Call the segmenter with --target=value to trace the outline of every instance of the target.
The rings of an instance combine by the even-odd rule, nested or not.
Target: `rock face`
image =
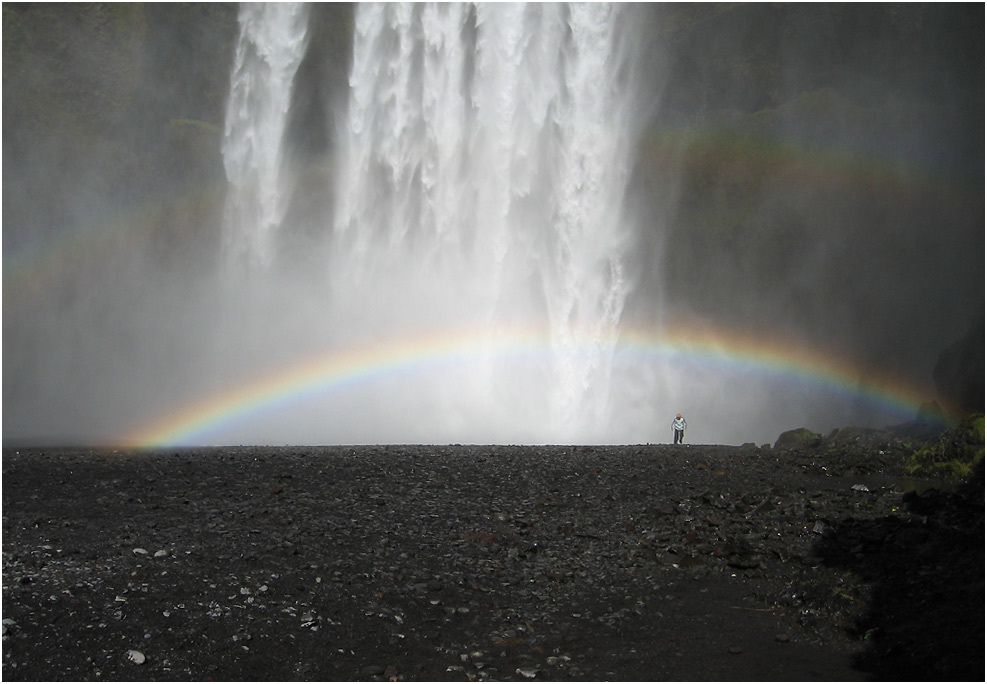
[[[885,443],[878,459],[848,448],[788,451],[722,446],[533,447],[427,446],[208,449],[153,453],[5,450],[3,457],[4,680],[174,679],[215,680],[484,680],[523,679],[650,680],[857,680],[891,671],[920,679],[980,679],[982,668],[983,616],[983,534],[982,469],[979,502],[961,494],[905,495],[895,483],[903,455]],[[936,633],[925,632],[926,609],[935,608]]]
[[[985,326],[982,317],[977,324],[973,324],[965,336],[951,345],[940,354],[934,369],[933,377],[940,399],[946,406],[964,413],[982,413],[984,409],[985,385]]]

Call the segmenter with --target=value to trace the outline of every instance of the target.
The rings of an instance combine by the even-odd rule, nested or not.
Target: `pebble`
[[[146,659],[145,655],[142,652],[132,649],[127,651],[127,658],[132,662],[137,665],[141,665],[145,663]]]
[[[580,639],[584,626],[622,627],[635,634],[637,616],[664,621],[674,619],[682,602],[678,578],[654,559],[673,544],[680,564],[687,558],[700,559],[710,581],[748,576],[771,583],[783,569],[806,575],[804,564],[820,565],[819,535],[832,535],[843,506],[861,499],[847,490],[852,480],[821,492],[773,490],[755,480],[746,490],[733,482],[686,484],[674,502],[655,502],[628,483],[622,497],[591,499],[578,483],[546,482],[541,489],[553,491],[542,499],[524,490],[514,501],[511,490],[491,479],[492,498],[511,509],[499,519],[477,505],[446,515],[470,482],[451,481],[433,497],[422,488],[407,497],[412,510],[425,512],[398,523],[401,535],[390,535],[390,518],[360,520],[360,499],[334,498],[332,544],[338,543],[344,554],[321,559],[290,556],[272,542],[270,559],[259,541],[253,558],[272,562],[256,575],[222,577],[198,559],[202,547],[195,541],[174,553],[206,587],[200,607],[186,614],[178,604],[159,605],[156,613],[166,618],[182,614],[181,622],[229,616],[264,617],[250,599],[290,614],[292,645],[314,643],[310,630],[327,630],[337,623],[319,612],[340,616],[347,601],[375,591],[372,612],[388,620],[390,627],[405,622],[412,638],[417,616],[398,597],[403,586],[414,589],[428,628],[428,640],[450,646],[427,663],[471,678],[522,679],[577,677],[584,669],[590,678],[598,678],[598,655],[581,659],[577,670],[568,657],[539,646],[543,634],[564,643]],[[349,674],[359,678],[402,677],[429,671],[425,665],[359,665],[360,647],[354,643],[333,650],[351,655]],[[244,508],[259,533],[267,529],[259,522],[293,514],[294,508],[280,510],[263,497],[258,509]],[[138,603],[146,595],[135,578],[107,610]],[[497,545],[458,544],[464,530],[500,535]],[[793,612],[815,606],[812,595],[785,600],[784,608]],[[419,568],[415,552],[403,552],[397,538],[413,539],[427,564]],[[490,632],[490,653],[470,649],[482,636],[470,631],[482,628]],[[768,644],[798,641],[798,629],[791,634],[766,631]],[[618,578],[649,579],[651,588],[641,594]],[[238,656],[250,637],[237,632],[228,651]],[[140,651],[128,652],[118,640],[114,655],[124,652],[134,665],[146,660]],[[359,532],[361,523],[368,529],[359,546],[350,547],[349,526]],[[753,524],[744,515],[754,509],[759,534],[744,534]],[[161,527],[155,532],[165,540],[178,537],[173,529]],[[399,468],[387,485],[402,494]],[[886,515],[884,499],[879,499],[871,516]],[[775,563],[778,549],[795,563]],[[758,503],[770,498],[771,510],[758,512]],[[224,561],[236,558],[231,547],[222,549]],[[738,655],[746,650],[728,643],[727,653]],[[392,644],[404,635],[384,629]],[[857,546],[867,539],[859,534],[847,539]],[[291,531],[296,536],[306,529],[304,519]],[[663,474],[669,467],[662,461],[652,469]],[[475,577],[462,571],[474,567],[484,570]],[[229,674],[221,661],[212,674]],[[171,555],[163,548],[153,553],[155,559]],[[54,570],[62,561],[42,558]],[[131,547],[134,555],[147,555],[149,550]],[[584,599],[599,594],[600,607]],[[433,542],[445,555],[430,554]],[[156,575],[171,562],[157,564]],[[35,572],[22,562],[15,568]],[[156,654],[154,670],[163,664]],[[329,602],[338,593],[341,604]],[[644,608],[642,598],[655,601]],[[206,624],[203,634],[215,634]],[[566,620],[553,626],[555,616]],[[516,565],[507,561],[513,551]]]

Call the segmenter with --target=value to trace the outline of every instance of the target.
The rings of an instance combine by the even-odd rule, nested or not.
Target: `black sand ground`
[[[428,446],[194,449],[150,453],[8,449],[3,452],[3,680],[743,680],[984,679],[984,546],[982,469],[971,490],[947,495],[944,486],[916,497],[901,486],[897,451],[820,453],[693,445],[689,446],[566,447]]]

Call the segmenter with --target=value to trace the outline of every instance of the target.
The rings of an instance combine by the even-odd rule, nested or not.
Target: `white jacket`
[[[671,425],[672,429],[685,431],[687,426],[686,421],[682,418],[678,417],[672,420]]]

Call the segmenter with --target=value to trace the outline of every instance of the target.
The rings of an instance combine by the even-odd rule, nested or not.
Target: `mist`
[[[804,6],[630,5],[581,19],[565,6],[509,11],[489,6],[391,8],[388,17],[340,4],[302,6],[279,35],[257,6],[250,20],[234,5],[3,5],[3,437],[5,445],[168,443],[182,444],[499,443],[668,442],[674,413],[686,415],[691,443],[764,443],[795,427],[881,426],[911,419],[922,400],[949,404],[932,382],[936,359],[984,319],[983,7],[930,5]],[[286,54],[266,91],[256,77],[264,62],[245,25]],[[497,119],[499,96],[528,84],[507,126]],[[799,359],[821,359],[841,377],[800,371]],[[517,72],[496,57],[519,32]],[[754,340],[767,364],[741,354],[737,340]],[[776,349],[791,350],[789,365],[774,364]]]

